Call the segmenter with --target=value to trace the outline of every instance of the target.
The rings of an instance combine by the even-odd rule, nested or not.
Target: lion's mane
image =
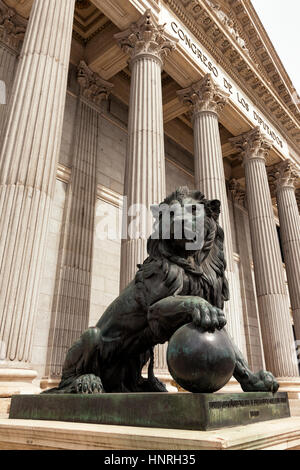
[[[172,205],[176,202],[182,203],[185,198],[190,197],[204,205],[205,209],[205,239],[202,249],[185,258],[179,256],[175,251],[173,246],[170,241],[161,238],[157,239],[149,237],[147,245],[148,257],[143,264],[138,266],[139,270],[136,276],[135,283],[141,283],[144,274],[156,271],[158,266],[164,271],[166,286],[170,285],[170,287],[168,295],[191,295],[200,296],[218,308],[223,309],[225,301],[229,299],[228,283],[225,275],[226,265],[224,253],[224,232],[218,222],[220,211],[220,202],[216,200],[207,200],[201,192],[190,190],[186,187],[180,187],[164,200],[162,204]],[[175,281],[174,279],[174,273],[177,273]]]

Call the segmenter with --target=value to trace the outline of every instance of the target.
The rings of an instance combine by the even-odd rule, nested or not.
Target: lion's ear
[[[211,200],[208,202],[208,206],[211,212],[213,218],[216,220],[219,218],[220,212],[221,202],[218,200]]]

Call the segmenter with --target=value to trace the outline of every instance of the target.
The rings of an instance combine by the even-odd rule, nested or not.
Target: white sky
[[[279,56],[299,95],[300,95],[300,6],[300,0],[251,0],[253,5],[265,28]]]

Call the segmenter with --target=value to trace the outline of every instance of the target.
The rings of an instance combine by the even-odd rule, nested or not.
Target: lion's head
[[[207,200],[201,192],[191,190],[187,187],[180,187],[163,201],[159,207],[163,204],[176,209],[170,213],[170,237],[164,238],[162,225],[163,219],[161,212],[157,218],[159,235],[154,238],[150,236],[148,240],[147,249],[149,256],[145,262],[147,264],[161,260],[166,260],[169,265],[178,265],[184,272],[181,295],[197,295],[203,297],[212,304],[222,309],[224,305],[224,300],[228,300],[229,296],[227,280],[225,276],[226,263],[224,255],[224,232],[218,222],[220,211],[220,200]],[[174,225],[176,220],[178,228],[178,220],[184,226],[186,212],[182,210],[185,206],[192,207],[192,211],[188,211],[190,217],[189,221],[191,230],[184,234],[184,229],[180,238],[174,236]],[[187,249],[188,244],[195,240],[195,227],[199,227],[197,217],[202,217],[203,240],[200,249]],[[193,208],[201,204],[205,211],[199,212]]]

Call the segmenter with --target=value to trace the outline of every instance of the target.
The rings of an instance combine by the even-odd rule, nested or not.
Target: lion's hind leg
[[[98,350],[101,340],[101,336],[100,329],[96,327],[92,327],[87,329],[75,343],[71,347],[68,351],[66,357],[63,367],[61,381],[58,387],[54,389],[48,390],[43,393],[102,393],[104,390],[100,376],[100,371],[98,354]]]

